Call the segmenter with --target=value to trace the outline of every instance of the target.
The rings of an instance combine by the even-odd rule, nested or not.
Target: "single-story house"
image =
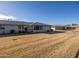
[[[65,26],[63,25],[55,25],[55,30],[65,30]]]
[[[25,32],[47,32],[51,30],[51,25],[46,24],[37,22],[33,23],[34,22],[28,22],[16,21],[12,21],[4,20],[0,20],[0,34],[12,33]]]
[[[69,25],[55,25],[55,30],[73,30],[77,28],[77,26]]]
[[[79,25],[77,24],[76,25],[75,23],[71,25],[77,27]]]
[[[65,25],[65,30],[73,30],[77,28],[77,26],[71,25]]]

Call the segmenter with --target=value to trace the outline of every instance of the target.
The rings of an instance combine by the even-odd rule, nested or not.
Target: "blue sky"
[[[27,1],[26,2],[24,1],[19,1],[15,2],[17,1],[12,2],[8,1],[10,2],[6,1],[8,2],[1,2],[0,0],[0,15],[4,15],[11,16],[16,18],[16,21],[20,21],[18,20],[22,21],[26,21],[27,23],[27,21],[34,22],[40,22],[50,24],[66,24],[79,23],[79,2],[67,2],[63,1],[65,2],[58,1],[60,2],[56,1],[57,2],[53,1],[48,2],[50,1],[45,2],[47,1],[44,1],[40,2],[42,1],[35,2],[29,1],[31,2]]]

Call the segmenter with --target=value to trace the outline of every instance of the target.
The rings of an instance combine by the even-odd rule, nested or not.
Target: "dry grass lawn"
[[[0,38],[0,57],[32,57],[30,58],[34,57],[32,58],[36,57],[34,58],[38,57],[42,57],[47,58],[45,57],[49,58],[53,57],[56,58],[61,57],[62,58],[67,57],[65,58],[75,57],[76,54],[79,48],[79,32],[74,31],[70,31],[65,33],[47,34],[43,33],[37,34],[23,35],[15,36],[1,37]]]

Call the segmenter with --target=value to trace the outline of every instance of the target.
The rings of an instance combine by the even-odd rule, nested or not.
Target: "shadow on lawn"
[[[7,37],[14,36],[25,35],[29,35],[31,33],[15,33],[11,34],[0,34],[0,37]]]
[[[16,33],[12,34],[1,34],[0,37],[5,37],[16,36],[23,35],[27,35],[38,34],[42,34],[40,33]],[[53,34],[64,33],[66,31],[54,31],[52,32],[43,32],[41,33],[49,34]]]
[[[78,50],[75,56],[75,58],[79,58],[79,50]]]
[[[46,34],[56,34],[61,33],[65,33],[65,31],[52,31],[54,32],[49,32]]]

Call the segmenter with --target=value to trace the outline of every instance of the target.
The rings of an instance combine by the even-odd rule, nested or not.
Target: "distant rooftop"
[[[36,22],[27,22],[21,21],[17,21],[5,20],[0,20],[0,24],[4,24],[17,25],[49,25],[47,24]]]

